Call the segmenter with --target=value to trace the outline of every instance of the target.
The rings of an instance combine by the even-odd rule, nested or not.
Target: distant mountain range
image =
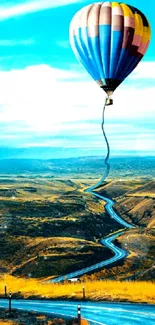
[[[62,176],[74,174],[83,175],[87,175],[90,177],[97,177],[103,174],[105,169],[104,157],[98,156],[93,156],[89,157],[70,158],[60,159],[52,159],[48,160],[36,159],[0,159],[0,174],[13,174],[30,173],[49,174],[54,177],[55,175]],[[153,178],[155,175],[155,157],[151,156],[152,157],[114,157],[110,158],[110,163],[111,167],[109,176],[110,178],[121,177],[137,177]]]

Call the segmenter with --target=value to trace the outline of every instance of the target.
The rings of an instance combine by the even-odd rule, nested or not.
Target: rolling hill
[[[0,272],[20,276],[41,278],[63,274],[70,272],[106,259],[112,256],[112,252],[100,244],[100,239],[117,231],[122,228],[114,219],[110,218],[104,209],[104,202],[83,191],[95,182],[103,165],[100,158],[95,159],[79,158],[75,165],[75,159],[59,161],[37,161],[24,160],[4,161],[0,161],[1,168],[0,185]],[[124,158],[124,163],[129,164],[132,160],[132,177],[121,177],[123,171],[119,166],[120,160],[116,163],[118,167],[115,171],[115,177],[107,180],[103,188],[97,191],[115,200],[115,210],[127,221],[137,225],[134,230],[125,230],[124,234],[116,240],[116,244],[128,251],[127,259],[92,275],[90,274],[86,277],[115,278],[152,278],[154,273],[154,238],[155,216],[154,212],[155,184],[153,177],[147,177],[147,169],[150,165],[149,173],[153,172],[153,158],[149,158],[137,163],[135,159]],[[51,163],[54,166],[50,175]],[[134,177],[138,171],[140,176]]]

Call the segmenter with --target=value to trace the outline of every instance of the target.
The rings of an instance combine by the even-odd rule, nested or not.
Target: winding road
[[[106,143],[107,149],[107,154],[104,160],[106,168],[105,173],[101,179],[95,184],[93,185],[89,188],[85,190],[85,192],[93,195],[102,200],[106,202],[105,208],[106,212],[110,215],[111,218],[115,219],[118,223],[122,225],[126,228],[130,229],[136,227],[133,225],[128,223],[124,220],[114,211],[113,207],[115,203],[114,201],[109,198],[105,197],[100,194],[96,193],[95,190],[101,186],[103,186],[106,178],[108,177],[110,169],[109,159],[110,153],[110,148],[109,144],[104,128],[104,116],[105,110],[107,103],[107,99],[105,99],[105,103],[103,108],[102,121],[101,126],[104,138]],[[100,242],[107,247],[114,253],[113,257],[103,261],[95,264],[89,267],[83,268],[83,269],[72,272],[63,276],[60,276],[49,281],[54,283],[59,282],[76,277],[78,277],[91,271],[94,271],[102,268],[105,266],[109,265],[126,257],[127,255],[127,251],[123,250],[120,248],[114,245],[113,241],[124,232],[120,231],[115,234],[111,235],[106,238],[102,239]]]
[[[138,304],[122,303],[100,302],[69,301],[33,300],[23,300],[21,299],[17,300],[13,299],[12,303],[12,307],[21,310],[39,312],[37,313],[51,314],[55,317],[62,317],[66,319],[70,319],[77,318],[77,309],[79,304],[81,307],[81,316],[88,321],[90,325],[143,325],[147,322],[147,325],[155,325],[155,305]],[[127,252],[118,247],[114,245],[113,241],[125,231],[121,231],[101,240],[101,243],[113,251],[114,256],[108,259],[98,263],[89,267],[84,268],[75,272],[70,273],[64,276],[61,276],[51,280],[50,282],[60,282],[64,280],[79,276],[94,270],[99,269],[105,266],[115,262],[127,256]],[[91,189],[85,190],[89,193],[106,202],[105,208],[109,215],[122,225],[130,229],[135,227],[128,223],[119,216],[113,209],[114,201],[99,194],[95,192],[93,187],[89,188]],[[0,307],[4,308],[8,308],[8,299],[0,299]]]
[[[73,318],[77,317],[77,306],[80,305],[81,307],[81,316],[89,321],[89,325],[143,325],[147,322],[147,325],[155,325],[155,306],[151,305],[147,305],[141,304],[142,305],[134,304],[116,303],[86,302],[82,302],[60,301],[56,301],[22,300],[12,300],[12,307],[22,310],[33,311],[51,314],[55,317],[60,316],[64,318]],[[0,307],[8,308],[8,300],[4,299],[0,301]]]
[[[123,233],[125,231],[120,231],[115,234],[111,235],[106,238],[103,239],[99,242],[105,246],[109,248],[114,254],[114,256],[108,259],[85,268],[70,273],[50,280],[50,282],[55,283],[56,283],[69,279],[73,278],[78,277],[87,273],[93,271],[100,269],[117,261],[126,257],[128,252],[114,245],[113,241]],[[94,191],[95,188],[99,186],[101,181],[100,182],[86,190],[86,192],[91,194],[102,200],[106,202],[105,209],[110,216],[126,228],[130,229],[135,227],[124,220],[114,211],[113,207],[115,202],[109,198],[107,198],[95,192]]]

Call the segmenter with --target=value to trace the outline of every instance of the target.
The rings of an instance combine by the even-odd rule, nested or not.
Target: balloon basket
[[[108,97],[107,99],[106,97],[106,106],[114,105],[113,104],[113,99],[112,99]]]

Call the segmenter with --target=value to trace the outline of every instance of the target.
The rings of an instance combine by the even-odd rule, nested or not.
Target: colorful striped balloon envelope
[[[134,7],[123,3],[113,2],[99,2],[84,7],[76,13],[71,22],[70,27],[70,42],[74,53],[77,58],[100,87],[104,89],[108,96],[112,95],[113,92],[134,69],[141,60],[146,52],[150,42],[151,32],[149,23],[145,15],[141,11]]]

